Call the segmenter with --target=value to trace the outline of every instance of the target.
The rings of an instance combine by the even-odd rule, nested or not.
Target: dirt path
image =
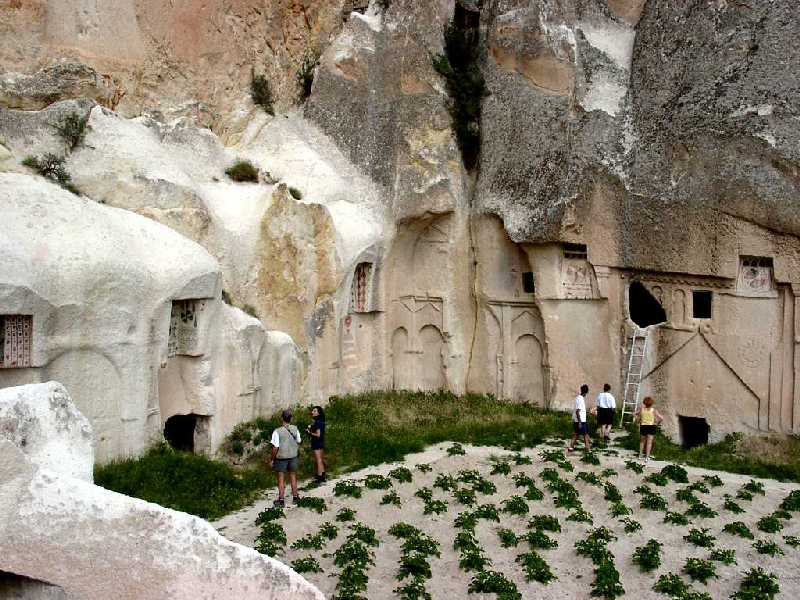
[[[716,562],[718,579],[692,583],[694,589],[710,593],[712,598],[727,598],[738,589],[744,571],[757,565],[779,576],[782,599],[800,598],[800,549],[787,545],[782,536],[800,536],[800,513],[794,513],[778,534],[759,531],[755,522],[776,509],[789,492],[800,486],[761,479],[766,495],[756,495],[752,501],[736,500],[747,512],[737,515],[723,508],[724,494],[734,496],[750,477],[686,467],[690,483],[701,481],[702,475],[718,475],[724,485],[695,494],[720,515],[712,518],[692,517],[689,526],[663,523],[665,512],[640,508],[640,494],[633,493],[647,475],[661,470],[667,463],[652,461],[641,476],[624,466],[633,455],[616,447],[598,454],[602,463],[598,466],[582,463],[580,452],[567,458],[575,470],[570,472],[542,459],[542,451],[555,449],[547,444],[521,453],[532,459],[532,465],[511,465],[511,473],[490,475],[494,457],[512,458],[513,453],[497,448],[464,446],[465,456],[448,456],[448,442],[408,457],[404,463],[413,473],[412,483],[393,482],[393,488],[401,498],[401,507],[379,504],[386,491],[365,489],[361,498],[334,497],[335,480],[305,494],[325,499],[327,509],[323,514],[287,505],[286,518],[279,521],[284,527],[289,541],[284,554],[278,558],[287,562],[314,555],[324,572],[304,574],[329,598],[334,595],[338,571],[330,555],[345,541],[348,523],[335,522],[335,515],[343,506],[356,510],[356,520],[376,530],[380,545],[375,551],[375,565],[368,570],[369,582],[366,596],[371,599],[394,598],[401,542],[388,534],[388,529],[397,522],[411,523],[441,543],[441,558],[431,558],[432,577],[425,586],[434,599],[491,598],[495,595],[468,594],[468,586],[474,574],[459,569],[459,554],[452,546],[459,529],[454,526],[456,515],[471,508],[458,503],[451,492],[432,487],[439,473],[456,476],[462,469],[475,469],[498,488],[495,494],[477,494],[478,504],[494,503],[500,513],[500,523],[479,520],[475,533],[487,557],[491,559],[491,570],[499,571],[516,584],[523,598],[589,598],[594,575],[592,561],[575,553],[575,542],[584,538],[593,527],[606,526],[618,537],[608,544],[628,597],[666,599],[651,589],[660,574],[670,572],[680,573],[688,557],[708,558],[710,550],[694,546],[683,539],[691,528],[707,528],[716,539],[716,548],[735,550],[737,564],[729,566]],[[507,527],[519,535],[526,534],[530,517],[536,515],[556,515],[562,528],[560,533],[547,533],[559,543],[557,548],[536,551],[544,558],[558,579],[547,585],[527,581],[522,568],[514,559],[529,550],[527,541],[520,541],[517,547],[502,548],[496,530]],[[594,516],[594,525],[566,520],[571,511],[554,507],[554,497],[541,477],[544,468],[555,468],[561,478],[577,487],[583,507]],[[259,512],[272,504],[272,497],[213,523],[222,534],[233,541],[252,546],[259,531],[254,522]],[[582,470],[600,476],[606,468],[617,472],[601,478],[615,484],[642,530],[628,534],[619,518],[612,517],[602,487],[575,478]],[[525,501],[531,512],[524,516],[512,516],[501,511],[503,501],[526,490],[515,486],[513,475],[526,473],[545,494],[541,501]],[[339,526],[339,536],[319,551],[293,550],[290,544],[306,534],[315,533],[325,520]],[[775,541],[786,555],[773,557],[756,552],[753,541],[722,532],[724,524],[742,520],[758,539]],[[635,548],[654,538],[663,544],[661,566],[650,573],[644,573],[631,561]],[[646,484],[667,500],[669,511],[685,512],[689,505],[674,498],[677,490],[688,485],[671,481],[665,486]],[[413,494],[424,485],[433,489],[433,498],[447,501],[447,511],[439,515],[423,514],[424,502]],[[374,466],[345,478],[360,480],[368,474],[387,474],[399,464]],[[421,463],[431,464],[432,470],[425,474],[415,467]],[[687,575],[681,577],[691,583]]]

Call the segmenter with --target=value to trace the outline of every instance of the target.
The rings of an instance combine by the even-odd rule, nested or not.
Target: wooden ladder
[[[630,349],[628,366],[624,391],[624,396],[620,420],[620,428],[625,424],[626,415],[630,419],[639,406],[639,397],[641,381],[644,370],[648,342],[646,329],[642,329],[637,327],[634,331],[632,338]]]

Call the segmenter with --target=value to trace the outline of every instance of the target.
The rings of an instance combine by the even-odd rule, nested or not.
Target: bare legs
[[[314,449],[313,452],[315,459],[317,476],[320,477],[325,473],[325,468],[324,464],[323,451],[322,449]]]
[[[279,500],[284,500],[285,492],[285,472],[277,472],[278,488],[278,496]],[[298,497],[297,480],[296,472],[290,471],[289,476],[290,485],[293,497]]]
[[[639,455],[640,459],[644,454],[645,459],[649,460],[652,449],[654,439],[654,435],[640,435],[640,448]]]
[[[578,439],[578,433],[573,432],[572,438],[569,450],[574,450]],[[585,449],[587,452],[591,450],[590,445],[590,438],[587,432],[583,436],[585,445]]]

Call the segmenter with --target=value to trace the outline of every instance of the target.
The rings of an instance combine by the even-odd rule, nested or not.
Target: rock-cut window
[[[370,303],[373,263],[359,263],[356,267],[353,280],[351,294],[351,305],[353,312],[370,312],[371,308]]]
[[[32,315],[0,315],[0,368],[23,368],[31,366],[32,333]]]
[[[207,299],[185,299],[172,301],[168,345],[168,356],[182,355],[195,356],[200,355],[200,332],[199,321],[206,307]]]

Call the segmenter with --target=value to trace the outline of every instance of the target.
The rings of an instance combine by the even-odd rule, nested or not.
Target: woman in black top
[[[314,406],[311,411],[311,415],[315,421],[306,429],[311,437],[311,447],[315,458],[317,475],[315,480],[319,483],[326,481],[324,461],[325,437],[325,421],[324,412],[321,406]]]

